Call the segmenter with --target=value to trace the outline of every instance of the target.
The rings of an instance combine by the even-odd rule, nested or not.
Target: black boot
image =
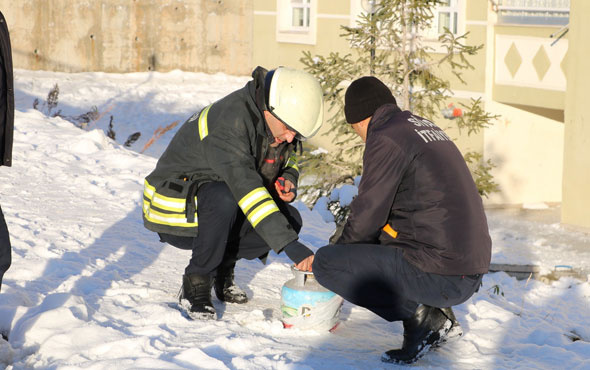
[[[457,320],[451,307],[447,308],[441,308],[442,313],[450,320],[452,324],[450,329],[446,337],[442,342],[447,342],[452,341],[457,339],[463,335],[463,331],[458,320]]]
[[[216,314],[215,309],[211,301],[211,289],[213,280],[211,276],[203,276],[194,274],[186,275],[183,275],[183,283],[179,300],[186,299],[190,304],[189,316],[194,319],[204,320],[215,319]]]
[[[404,331],[404,339],[402,349],[387,351],[381,358],[383,362],[412,364],[420,358],[433,346],[437,345],[445,338],[451,327],[452,323],[439,308],[432,307],[424,305],[420,305],[412,317],[403,321]]]
[[[215,277],[214,288],[217,297],[220,301],[242,304],[247,302],[248,298],[246,294],[234,281],[234,270],[235,264],[228,266],[219,266]]]

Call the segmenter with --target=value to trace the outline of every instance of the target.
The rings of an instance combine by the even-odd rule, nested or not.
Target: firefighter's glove
[[[291,202],[295,199],[296,195],[296,187],[291,181],[286,179],[283,177],[279,177],[275,183],[275,188],[281,200],[287,202]]]

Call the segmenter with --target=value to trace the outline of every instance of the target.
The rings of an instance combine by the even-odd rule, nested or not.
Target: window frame
[[[302,0],[298,2],[295,0],[276,0],[277,12],[276,21],[277,21],[276,30],[276,42],[303,44],[316,45],[317,15],[317,6],[318,0]],[[299,26],[293,25],[294,9],[298,8],[303,9],[303,18],[304,24],[307,16],[308,25]]]
[[[435,53],[445,53],[446,50],[438,40],[439,35],[438,30],[438,23],[434,23],[430,28],[422,30],[420,33],[422,45],[426,47],[430,47]],[[457,15],[457,31],[456,35],[463,35],[466,31],[466,4],[468,0],[455,0],[456,2],[452,9],[456,9]],[[355,27],[361,13],[365,12],[361,5],[361,0],[350,0],[351,8],[350,27]],[[436,20],[440,7],[437,7],[433,12]],[[443,9],[448,7],[444,6]]]
[[[310,27],[311,4],[311,0],[291,0],[291,4],[290,8],[291,12],[291,20],[292,18],[291,26],[293,30],[301,30],[308,31]],[[296,9],[301,9],[301,12],[303,25],[300,26],[293,24]]]
[[[450,19],[449,30],[455,35],[460,35],[464,33],[465,25],[464,26],[465,5],[465,1],[461,0],[448,0],[449,5],[445,6],[441,5],[437,6],[433,11],[433,18],[431,27],[423,31],[423,36],[426,41],[435,42],[437,41],[442,32],[439,32],[440,25],[439,22],[441,13],[449,13]]]

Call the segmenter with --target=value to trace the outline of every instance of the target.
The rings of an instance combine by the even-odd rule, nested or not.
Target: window
[[[277,0],[277,41],[282,42],[308,44],[315,44],[316,40],[316,16],[317,0]]]
[[[308,29],[310,26],[310,0],[291,0],[292,22],[291,26],[297,29]]]
[[[434,22],[436,23],[438,34],[444,33],[445,28],[449,29],[453,34],[457,34],[458,10],[457,4],[457,0],[444,0],[443,4],[439,5],[436,12]]]
[[[433,18],[431,27],[425,31],[424,36],[428,39],[436,40],[440,34],[444,33],[445,28],[450,30],[453,34],[457,34],[461,31],[459,23],[460,21],[460,0],[443,0],[441,4],[433,11]]]
[[[498,19],[499,23],[508,24],[538,25],[567,25],[569,21],[570,0],[501,0],[498,7]]]

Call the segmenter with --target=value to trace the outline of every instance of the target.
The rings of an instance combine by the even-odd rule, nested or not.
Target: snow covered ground
[[[157,127],[185,119],[205,105],[243,85],[249,78],[179,72],[120,74],[89,73],[69,74],[17,70],[15,75],[16,111],[13,168],[0,167],[0,203],[7,219],[13,246],[13,265],[4,278],[0,300],[0,331],[9,332],[9,344],[0,340],[0,366],[17,369],[132,368],[267,369],[387,369],[396,367],[379,362],[381,353],[402,344],[402,324],[387,322],[362,308],[345,303],[339,328],[333,333],[282,329],[279,310],[280,288],[291,276],[287,257],[273,254],[267,264],[239,261],[236,279],[252,299],[246,305],[224,304],[214,299],[219,320],[207,322],[190,321],[177,310],[176,296],[189,253],[158,242],[157,236],[142,227],[140,206],[143,178],[150,171],[175,130],[166,134],[142,155],[138,153]],[[480,292],[454,310],[465,331],[463,338],[428,354],[413,367],[468,369],[557,368],[590,369],[590,283],[566,277],[547,285],[536,280],[518,281],[501,272],[486,275]],[[546,273],[559,263],[587,269],[590,265],[590,236],[565,229],[554,219],[521,217],[521,212],[487,211],[494,245],[493,261],[500,263],[536,263]],[[60,84],[59,104],[54,110],[70,117],[83,114],[95,106],[106,115],[83,131],[64,119],[31,108],[36,97],[42,102],[55,83]],[[335,226],[297,202],[305,222],[301,240],[315,249],[324,245]],[[128,149],[120,145],[131,133],[141,131],[142,138]],[[105,136],[111,114],[118,144]]]

